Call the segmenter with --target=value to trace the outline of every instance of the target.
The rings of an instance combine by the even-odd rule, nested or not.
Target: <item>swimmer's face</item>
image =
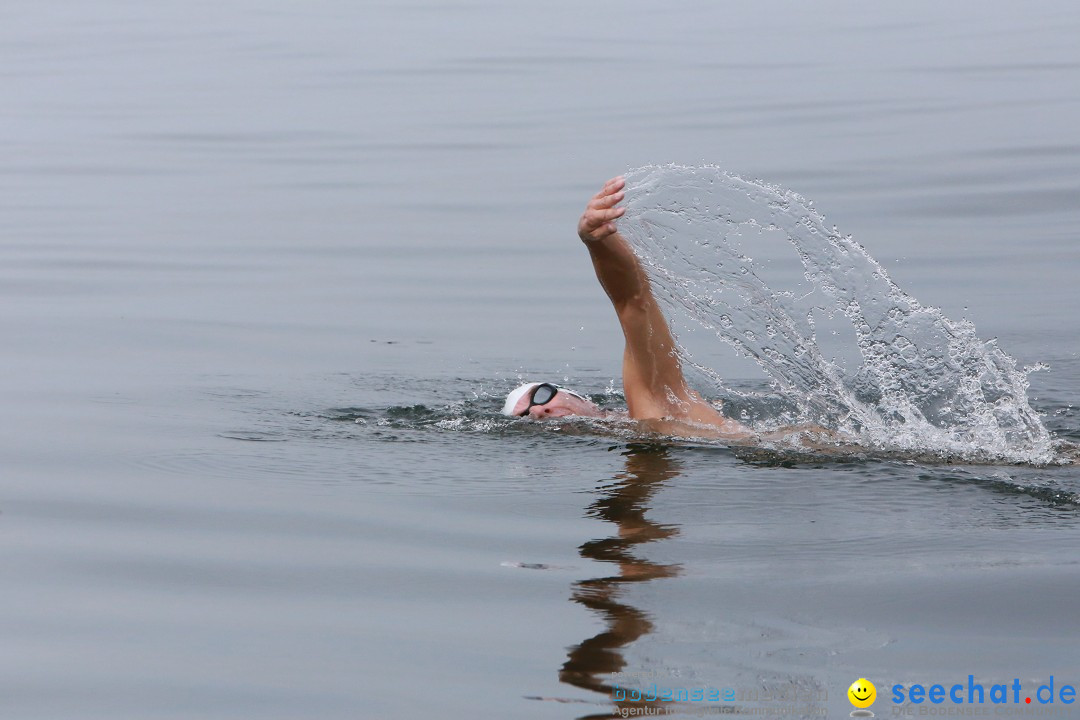
[[[603,413],[596,404],[564,389],[559,389],[555,396],[544,405],[533,405],[528,411],[528,417],[535,419],[557,418],[571,416],[599,417]],[[519,417],[530,404],[530,396],[527,394],[518,400],[512,414]]]

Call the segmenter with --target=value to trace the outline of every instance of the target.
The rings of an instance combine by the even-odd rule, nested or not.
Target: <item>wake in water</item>
[[[741,178],[714,167],[648,166],[626,173],[626,211],[618,226],[650,274],[655,294],[670,318],[685,367],[696,369],[713,387],[709,395],[736,395],[715,372],[696,360],[685,344],[688,333],[702,328],[758,364],[771,379],[775,393],[790,407],[784,423],[814,422],[857,438],[860,446],[970,460],[1044,464],[1056,461],[1052,437],[1027,401],[1028,375],[993,341],[981,341],[970,322],[953,320],[902,291],[859,243],[829,227],[807,199],[776,186]],[[822,338],[827,327],[830,339],[844,336],[843,324],[851,341],[828,355]],[[766,253],[767,259],[755,262],[757,252]]]
[[[726,441],[649,432],[646,426],[615,412],[607,418],[569,417],[556,421],[532,422],[501,415],[504,379],[461,380],[451,386],[456,393],[467,387],[472,398],[453,400],[445,382],[403,377],[392,384],[420,386],[433,398],[429,404],[391,405],[380,403],[285,414],[285,424],[258,432],[228,433],[228,438],[249,440],[275,438],[280,444],[256,452],[258,475],[271,475],[308,467],[297,459],[296,446],[281,457],[288,440],[312,440],[317,450],[311,462],[325,465],[328,449],[352,449],[357,439],[392,445],[409,444],[412,456],[459,457],[462,452],[472,459],[518,456],[521,467],[530,467],[538,457],[563,458],[578,464],[598,450],[605,453],[631,446],[653,446],[675,451],[679,457],[708,456],[710,472],[720,472],[730,462],[757,466],[802,468],[841,467],[856,468],[859,477],[904,476],[926,482],[983,487],[997,493],[1035,498],[1059,509],[1080,507],[1080,489],[1074,471],[1064,468],[1049,469],[1011,463],[1008,468],[989,458],[961,458],[927,450],[917,451],[856,446],[811,448],[796,442],[768,442],[758,445],[733,445]],[[762,418],[774,418],[783,410],[763,382],[756,382],[737,395],[730,395],[726,410]],[[604,388],[607,379],[596,377],[575,385],[605,409],[617,411],[626,406],[621,393]],[[492,489],[490,475],[479,474],[473,481],[454,480],[455,492]],[[531,472],[496,482],[501,489],[526,490],[536,482]],[[356,456],[349,451],[343,462],[354,473]],[[418,475],[406,475],[409,484],[416,483]],[[436,472],[430,481],[437,485],[439,476]],[[569,478],[567,488],[578,481]]]

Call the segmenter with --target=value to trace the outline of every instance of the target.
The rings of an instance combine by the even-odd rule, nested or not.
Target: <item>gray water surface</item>
[[[392,3],[108,2],[7,3],[0,11],[0,393],[4,407],[0,445],[0,713],[11,718],[218,718],[609,717],[615,678],[682,686],[805,692],[819,699],[786,716],[847,715],[846,687],[860,676],[877,683],[881,717],[893,683],[964,682],[1080,683],[1078,471],[1070,467],[964,466],[891,458],[786,460],[576,424],[540,427],[498,417],[502,396],[522,379],[557,379],[617,407],[622,335],[573,231],[584,202],[606,178],[643,163],[712,163],[794,189],[869,250],[910,295],[966,319],[1034,372],[1031,403],[1061,440],[1080,441],[1080,291],[1074,279],[1080,266],[1080,10],[1072,3],[787,3],[740,7],[711,3]],[[764,376],[747,360],[720,354],[700,358],[736,386],[767,393]],[[744,698],[737,707],[780,714],[782,704]]]

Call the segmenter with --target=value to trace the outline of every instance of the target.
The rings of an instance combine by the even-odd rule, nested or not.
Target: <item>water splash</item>
[[[670,166],[641,167],[626,174],[626,212],[618,226],[648,270],[658,299],[670,315],[685,363],[705,376],[719,393],[730,393],[719,377],[684,348],[686,333],[700,326],[753,360],[771,377],[776,392],[796,408],[792,420],[815,422],[856,435],[864,445],[973,459],[1043,464],[1054,461],[1052,438],[1027,400],[1028,377],[994,341],[981,341],[970,322],[949,320],[938,308],[924,306],[897,286],[860,244],[830,227],[806,198],[767,183],[743,179],[715,167]],[[854,362],[826,354],[823,329],[839,323],[853,336],[845,349]],[[756,262],[748,253],[759,251],[776,257]]]

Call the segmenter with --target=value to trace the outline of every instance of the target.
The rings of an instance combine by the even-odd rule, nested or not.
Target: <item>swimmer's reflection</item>
[[[675,564],[658,564],[636,556],[633,552],[635,546],[671,537],[678,533],[678,526],[655,523],[646,517],[650,499],[670,479],[679,474],[679,464],[670,457],[668,448],[654,445],[630,445],[625,452],[625,468],[588,509],[588,515],[614,523],[617,529],[616,536],[590,541],[580,547],[580,556],[593,560],[615,564],[618,571],[613,575],[580,581],[574,585],[572,599],[600,615],[607,625],[605,630],[572,648],[560,672],[561,681],[577,687],[603,693],[611,698],[613,687],[611,674],[622,670],[627,665],[620,650],[650,632],[654,628],[646,613],[620,599],[624,584],[675,576],[681,568]],[[587,718],[620,717],[616,712],[587,716]],[[636,702],[635,707],[640,708],[647,703]]]

